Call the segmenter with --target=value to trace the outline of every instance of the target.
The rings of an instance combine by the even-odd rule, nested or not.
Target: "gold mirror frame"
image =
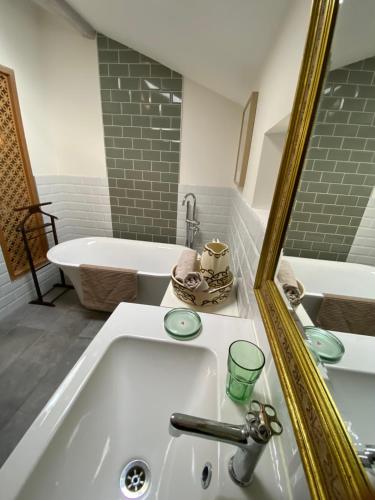
[[[335,0],[313,0],[309,29],[287,137],[255,282],[254,289],[290,414],[312,498],[345,499],[361,499],[374,498],[374,491],[371,487],[367,475],[358,458],[336,406],[282,298],[274,281],[274,276],[303,163],[313,119],[319,98],[329,53],[339,1]]]

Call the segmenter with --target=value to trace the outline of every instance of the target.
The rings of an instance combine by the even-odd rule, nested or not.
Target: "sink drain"
[[[149,488],[151,475],[149,466],[144,460],[133,460],[127,464],[122,471],[120,478],[120,489],[125,498],[133,499],[142,497]]]

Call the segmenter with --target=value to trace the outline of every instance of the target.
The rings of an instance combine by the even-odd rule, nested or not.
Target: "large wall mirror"
[[[370,0],[340,0],[340,2],[315,2],[315,11],[296,98],[291,127],[283,160],[257,280],[257,293],[280,372],[287,378],[284,386],[295,427],[302,431],[300,446],[311,490],[317,497],[342,498],[368,498],[375,494],[370,485],[375,483],[375,173],[375,2]]]

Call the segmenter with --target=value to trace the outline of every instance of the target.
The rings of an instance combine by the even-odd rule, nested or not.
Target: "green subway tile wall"
[[[284,254],[311,258],[346,261],[375,183],[375,56],[330,72],[327,76],[320,100],[300,182],[284,244]]]
[[[98,54],[105,143],[113,229],[114,237],[171,243],[176,243],[177,196],[179,176],[182,88],[182,76],[157,62],[121,44],[102,35],[98,35]]]

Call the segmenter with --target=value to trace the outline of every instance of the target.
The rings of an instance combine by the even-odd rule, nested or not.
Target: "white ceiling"
[[[90,23],[98,31],[162,63],[189,78],[237,102],[244,103],[252,90],[256,89],[257,78],[261,70],[263,62],[276,38],[279,27],[287,14],[291,0],[92,0],[68,0],[69,4]]]

